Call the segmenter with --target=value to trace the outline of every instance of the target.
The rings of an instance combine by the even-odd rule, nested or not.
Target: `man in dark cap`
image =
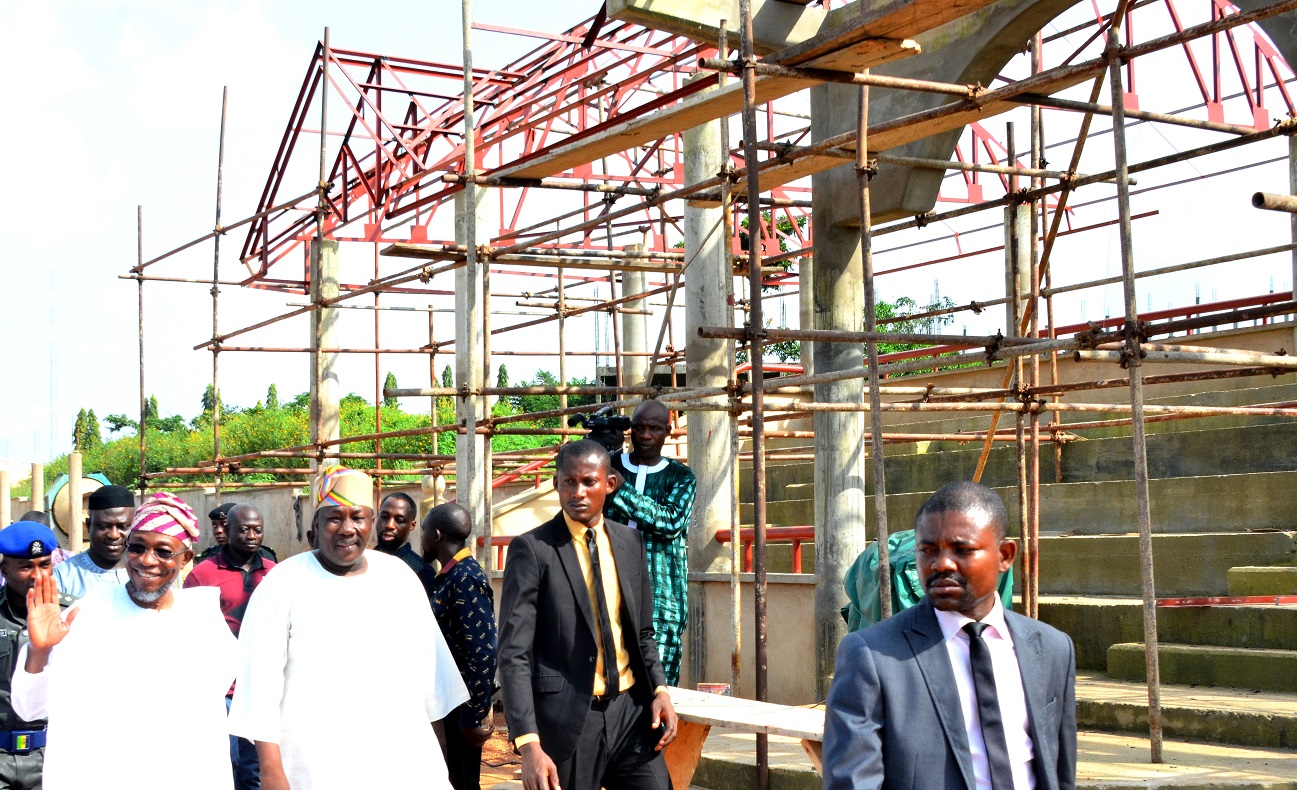
[[[208,515],[211,525],[211,532],[214,544],[199,554],[195,560],[195,565],[219,553],[228,543],[228,532],[227,519],[229,513],[237,504],[227,502],[210,510]]]
[[[46,724],[45,720],[25,721],[16,714],[10,704],[10,685],[14,667],[12,663],[22,646],[28,642],[27,623],[27,594],[39,574],[50,572],[51,554],[58,546],[55,536],[47,526],[33,521],[19,521],[0,531],[0,572],[5,582],[5,589],[0,595],[0,626],[3,630],[5,648],[0,657],[0,786],[14,790],[33,790],[42,786]],[[59,603],[66,609],[75,599],[63,594]]]
[[[48,527],[52,527],[52,522],[49,513],[43,511],[31,510],[24,513],[17,521],[26,521],[33,522]],[[60,546],[56,546],[51,556],[52,567],[56,567],[74,555]],[[4,585],[3,576],[0,576],[0,586]]]
[[[96,490],[89,496],[87,527],[88,549],[54,568],[53,577],[60,591],[77,598],[83,597],[99,584],[113,585],[126,583],[128,578],[123,559],[129,527],[135,512],[135,497],[129,489],[115,485],[107,485]]]

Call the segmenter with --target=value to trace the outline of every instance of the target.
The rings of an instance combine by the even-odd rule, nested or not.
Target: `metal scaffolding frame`
[[[1296,250],[1295,242],[1136,272],[1132,240],[1131,174],[1297,133],[1281,57],[1255,32],[1256,70],[1250,84],[1232,34],[1241,27],[1297,8],[1288,0],[1243,13],[1214,2],[1210,22],[1184,27],[1167,1],[1177,32],[1137,43],[1126,21],[1141,3],[1120,0],[1114,12],[1095,18],[1088,41],[1106,41],[1101,56],[1045,68],[1040,33],[1030,43],[1031,74],[995,87],[938,83],[807,65],[865,41],[876,65],[913,53],[912,42],[868,38],[868,31],[891,23],[888,8],[868,10],[847,31],[759,59],[755,56],[749,0],[740,0],[740,47],[733,61],[724,29],[715,47],[620,22],[588,21],[540,46],[503,70],[473,68],[471,30],[520,33],[472,23],[470,0],[463,0],[463,66],[332,49],[327,30],[314,54],[257,211],[230,226],[221,225],[221,145],[214,231],[146,262],[140,209],[136,266],[140,330],[141,488],[190,486],[167,478],[212,477],[218,498],[223,487],[300,487],[303,482],[239,483],[247,473],[304,476],[325,459],[373,459],[377,479],[423,474],[454,477],[455,455],[383,453],[382,440],[447,433],[485,437],[485,468],[508,478],[535,471],[551,456],[543,450],[492,451],[491,437],[514,435],[578,436],[578,429],[509,427],[658,397],[678,412],[726,411],[753,477],[752,565],[755,576],[756,696],[768,692],[766,467],[769,460],[815,458],[802,448],[767,449],[769,439],[814,439],[814,432],[768,428],[766,424],[821,412],[868,411],[884,616],[889,615],[885,444],[923,441],[980,442],[979,477],[994,442],[1016,445],[1024,564],[1023,609],[1036,617],[1039,598],[1041,443],[1060,447],[1086,430],[1129,425],[1133,436],[1148,685],[1151,759],[1160,763],[1162,742],[1145,426],[1150,422],[1222,415],[1297,417],[1297,404],[1230,407],[1147,405],[1144,386],[1297,371],[1294,357],[1152,341],[1206,328],[1297,314],[1293,292],[1141,315],[1135,301],[1135,280]],[[932,317],[1008,305],[1014,332],[980,336],[888,332],[875,309],[874,237],[996,207],[1022,214],[1007,224],[1006,256],[1024,267],[1001,296],[896,319]],[[374,355],[374,432],[240,455],[221,453],[218,356],[225,351]],[[149,471],[145,460],[144,281],[210,284],[213,335],[193,348],[211,351],[216,420],[211,460],[198,466]],[[792,284],[782,262],[810,254],[809,190],[796,179],[850,162],[858,176],[866,331],[768,328],[765,287]],[[738,340],[749,354],[749,374],[722,387],[673,386],[684,349],[669,341],[672,306],[692,260],[669,244],[685,200],[724,208],[718,230],[735,275],[748,284],[741,325],[700,328],[700,337]],[[373,244],[373,278],[245,327],[223,331],[218,322],[221,284],[310,295],[312,274],[276,276],[311,238]],[[435,363],[457,340],[433,337],[432,309],[379,306],[380,295],[447,296],[455,291],[424,288],[462,268],[482,272],[483,379],[439,387]],[[1098,183],[1115,183],[1122,268],[1120,276],[1054,286],[1050,259],[1077,189]],[[881,163],[946,169],[968,189],[965,208],[874,226],[869,183]],[[228,340],[289,319],[341,306],[373,309],[374,347],[310,347],[232,346]],[[1183,46],[1209,119],[1127,109],[1137,57]],[[856,130],[805,145],[808,129],[776,134],[776,99],[826,81],[859,86]],[[554,353],[499,348],[492,337],[556,322],[560,381],[556,386],[496,387],[486,378],[493,356]],[[897,157],[886,150],[1020,106],[1032,107],[1025,165],[1009,130],[1002,146],[977,125],[972,145],[950,162]],[[500,193],[501,231],[486,244],[434,241],[429,235],[438,210],[467,188]],[[765,347],[787,341],[863,345],[860,367],[766,378]],[[1188,42],[1228,38],[1255,124],[1224,124],[1219,60],[1210,89]],[[1173,124],[1228,135],[1230,139],[1142,162],[1129,162],[1125,129],[1136,122]],[[559,409],[437,425],[435,398],[484,399],[524,395],[558,395]],[[1054,323],[1054,295],[1119,282],[1124,289],[1122,317],[1062,328]],[[722,118],[726,167],[712,179],[683,183],[683,129]],[[971,363],[1004,363],[999,388],[905,386],[888,376]],[[870,87],[945,94],[951,102],[910,116],[870,123]],[[885,412],[975,414],[989,416],[988,427],[974,431],[888,431]],[[1066,170],[1047,170],[1042,109],[1083,114]],[[617,316],[644,314],[648,298],[666,295],[666,311],[653,351],[622,349]],[[417,347],[380,345],[380,316],[395,309],[427,310],[428,342]],[[146,269],[209,239],[217,246],[211,279],[153,276]],[[281,201],[294,149],[303,136],[320,140],[319,181],[312,191]],[[430,386],[384,390],[379,375],[382,354],[427,354]],[[431,426],[384,431],[379,404],[383,398],[433,398]],[[1114,168],[1084,176],[1077,171],[1095,117],[1112,118]],[[567,319],[596,311],[612,316],[613,349],[572,349]],[[569,385],[566,356],[592,353],[614,360],[617,385]],[[1059,356],[1121,363],[1128,377],[1061,383]],[[249,229],[240,257],[247,277],[221,281],[219,237],[242,226]],[[524,226],[524,203],[532,194],[581,196],[578,207]],[[863,402],[815,402],[814,385],[853,379],[867,381]],[[543,291],[491,294],[490,274],[542,276]],[[1127,386],[1127,404],[1062,401],[1063,394]],[[739,673],[738,540],[732,540],[734,681]],[[516,299],[530,320],[493,327],[493,300]],[[329,132],[328,96],[343,96],[350,119],[344,132]],[[633,271],[662,277],[661,283],[618,295],[618,278]],[[1297,198],[1257,193],[1257,208],[1297,213]],[[1201,364],[1201,371],[1145,376],[1143,366],[1166,362]],[[1271,125],[1263,100],[1268,90],[1281,96],[1290,119]],[[649,381],[624,380],[623,361],[648,355]],[[1089,81],[1089,102],[1063,100],[1047,95]],[[1001,179],[1005,197],[982,200],[981,174]],[[379,256],[418,259],[416,265],[382,275]],[[608,298],[572,296],[572,286],[606,282]],[[758,735],[758,787],[767,786],[767,743]],[[741,116],[742,146],[730,150],[728,118]],[[879,343],[917,343],[919,351],[880,355]],[[476,240],[474,200],[465,200],[461,220]],[[1063,423],[1063,413],[1109,415],[1106,419]],[[610,399],[594,405],[569,406],[570,394]],[[669,365],[673,387],[651,383],[661,365]],[[383,460],[423,462],[423,469],[382,468]],[[462,87],[436,91],[423,82],[462,79]],[[305,128],[306,112],[319,101],[319,129]],[[482,559],[489,569],[495,559],[488,527]],[[347,452],[344,445],[375,441],[374,452]],[[746,206],[747,230],[732,217],[733,204]],[[644,245],[616,250],[618,236],[636,237]],[[254,466],[272,459],[298,460],[304,465]],[[491,510],[490,480],[483,501],[469,504]],[[1012,429],[998,427],[1005,412],[1015,415]],[[1112,104],[1098,103],[1106,82]],[[331,135],[342,139],[330,161]],[[373,306],[351,303],[368,294]]]

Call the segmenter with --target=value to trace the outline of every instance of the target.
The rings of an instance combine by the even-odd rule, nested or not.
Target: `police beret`
[[[212,520],[221,519],[225,519],[230,511],[236,506],[236,503],[225,503],[209,511],[208,518]]]
[[[58,546],[57,540],[54,534],[48,527],[33,521],[18,521],[0,531],[0,555],[24,558],[35,558],[50,555]]]

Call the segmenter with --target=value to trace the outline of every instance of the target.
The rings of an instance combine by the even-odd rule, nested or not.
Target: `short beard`
[[[126,585],[127,591],[130,597],[135,601],[142,604],[151,604],[156,603],[164,597],[170,589],[168,585],[164,585],[157,590],[152,592],[145,592],[138,589],[132,580],[127,580]]]

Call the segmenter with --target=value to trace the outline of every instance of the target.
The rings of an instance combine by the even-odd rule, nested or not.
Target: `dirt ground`
[[[480,785],[486,789],[498,783],[515,779],[515,772],[521,768],[520,758],[513,750],[506,733],[503,713],[496,712],[494,723],[496,731],[483,747]]]

